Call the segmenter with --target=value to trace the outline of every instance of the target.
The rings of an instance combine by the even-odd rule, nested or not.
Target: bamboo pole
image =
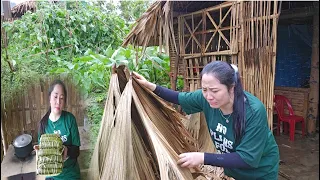
[[[274,85],[275,73],[276,56],[277,40],[277,34],[278,16],[277,16],[273,18],[273,22],[272,39],[272,52],[271,56],[272,60],[272,68],[271,83],[270,81],[271,86],[269,94],[271,97],[268,98],[271,100],[273,100]],[[269,127],[272,131],[273,127],[273,120],[272,113],[274,112],[270,111],[269,114],[268,119],[270,119],[269,126]],[[277,11],[278,9],[278,2],[275,0],[274,3],[274,10],[273,14],[275,15],[279,15]],[[272,104],[272,103],[273,102],[269,103]]]
[[[184,54],[185,54],[185,49],[186,51],[185,47],[186,48],[184,36],[185,32],[184,29],[185,31],[184,24],[185,20],[186,19],[182,18],[181,22],[182,34],[182,38],[181,36],[182,40],[182,51],[179,53]]]
[[[315,134],[316,125],[316,121],[318,117],[319,113],[319,108],[318,110],[319,104],[319,53],[319,10],[318,8],[316,13],[313,17],[313,31],[312,56],[311,65],[310,84],[310,88],[309,103],[307,124],[308,124],[307,130],[308,134],[313,135]]]
[[[189,70],[188,68],[189,72],[189,77],[194,78],[194,73],[193,69],[194,67],[192,61],[194,59],[189,58],[191,59],[188,59],[189,63],[188,64]],[[192,80],[189,80],[189,83],[190,91],[194,91],[195,89],[195,84],[194,82],[196,81]]]
[[[204,11],[209,12],[207,11],[212,11],[219,10],[221,8],[226,8],[232,6],[233,1],[232,3],[232,1],[229,1],[225,2],[219,5],[212,7],[204,9],[197,11],[187,14],[182,15],[179,17],[184,17],[191,16],[192,14],[196,15],[194,14],[200,14]]]
[[[204,56],[219,55],[233,55],[238,53],[236,52],[231,52],[231,50],[223,50],[225,51],[213,52],[206,53],[200,54],[202,53],[188,54],[181,54],[181,56],[183,56],[188,59],[189,58],[199,57]]]
[[[251,40],[250,44],[250,48],[253,49],[254,49],[254,22],[253,17],[254,19],[254,13],[253,15],[254,11],[254,1],[252,1],[248,3],[251,5],[251,19],[252,17],[251,24],[251,33],[250,40]]]
[[[236,35],[241,37],[239,37],[239,49],[240,51],[238,57],[239,55],[238,61],[240,61],[241,67],[241,69],[240,69],[242,73],[241,72],[242,77],[242,81],[244,85],[244,89],[247,89],[245,88],[246,80],[246,76],[244,72],[245,72],[244,59],[244,26],[243,16],[244,2],[242,1],[240,2],[239,17],[239,21],[240,27],[239,34]]]
[[[194,18],[192,13],[192,20],[191,18],[192,22],[192,36],[191,34],[190,38],[193,37],[196,39],[195,35],[194,34],[195,31],[194,26]],[[193,55],[194,51],[194,41],[192,38],[192,45],[191,52]]]
[[[203,21],[202,26],[202,31],[203,31],[201,35],[202,35],[201,51],[202,53],[206,53],[206,47],[205,49],[206,45],[206,32],[205,34],[206,28],[206,15],[203,11],[202,16],[202,23]]]
[[[181,31],[182,27],[180,26],[182,26],[181,21],[181,17],[176,18],[178,19],[178,36],[179,48],[180,50],[179,51],[180,53],[183,52],[182,47],[182,38],[184,38],[182,35]]]
[[[222,21],[222,8],[219,8],[219,27]],[[219,34],[218,46],[217,50],[219,53],[220,48],[221,44],[220,46],[221,41],[221,37]],[[231,31],[230,29],[230,33],[231,35]],[[232,8],[232,7],[233,6],[229,7]]]

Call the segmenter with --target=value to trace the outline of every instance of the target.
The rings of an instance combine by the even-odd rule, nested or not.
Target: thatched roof
[[[18,17],[20,17],[28,11],[34,12],[36,9],[36,2],[32,0],[30,1],[26,1],[18,4],[13,7],[12,6],[11,12],[12,10],[12,16],[13,18]]]
[[[144,14],[137,20],[135,25],[130,32],[124,41],[122,45],[126,47],[129,43],[135,46],[144,46],[142,47],[151,46],[156,46],[165,47],[166,52],[169,52],[169,38],[174,39],[173,18],[177,16],[182,14],[186,14],[197,11],[219,4],[225,1],[157,1],[152,4]],[[174,40],[172,45],[177,49]]]

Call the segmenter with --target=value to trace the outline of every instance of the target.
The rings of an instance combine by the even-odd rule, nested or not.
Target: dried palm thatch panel
[[[176,179],[221,179],[225,178],[222,168],[212,167],[201,167],[192,169],[182,168],[176,164],[180,153],[196,151],[200,151],[197,139],[194,139],[182,123],[187,119],[180,114],[160,98],[148,90],[140,86],[136,81],[131,79],[128,72],[123,67],[117,68],[117,74],[113,74],[110,82],[108,98],[97,143],[92,159],[92,164],[88,179],[129,179],[159,179],[167,180]],[[115,94],[119,93],[120,88],[121,96],[118,104],[114,103]],[[200,146],[201,148],[210,149],[204,146]],[[201,144],[205,141],[201,139]],[[119,83],[115,83],[118,79]]]
[[[116,74],[112,74],[110,80],[108,93],[108,97],[105,104],[104,113],[102,117],[99,133],[97,138],[97,142],[95,145],[95,149],[92,156],[90,165],[91,169],[89,172],[89,177],[92,177],[89,179],[96,180],[101,178],[105,163],[105,156],[108,145],[110,139],[110,135],[113,129],[114,124],[114,120],[113,118],[115,110],[119,102],[120,96],[120,91],[118,82],[118,78]]]
[[[170,39],[177,51],[177,46],[174,40],[174,31],[172,22],[173,18],[172,9],[174,1],[155,1],[148,9],[136,22],[136,24],[131,31],[127,36],[122,45],[125,46],[131,44],[135,46],[141,46],[145,49],[147,46],[151,46],[158,45],[161,50],[163,46],[166,53],[169,53],[169,47]]]
[[[23,15],[28,11],[35,12],[37,7],[36,5],[36,1],[31,1],[33,0],[29,1],[22,2],[16,5],[11,9],[12,15],[15,18],[19,18]]]

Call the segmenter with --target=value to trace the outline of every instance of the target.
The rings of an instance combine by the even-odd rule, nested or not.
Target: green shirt
[[[273,135],[268,126],[266,109],[261,101],[250,93],[244,92],[247,97],[245,105],[246,111],[245,120],[246,118],[246,125],[244,134],[241,140],[237,145],[235,143],[232,114],[228,124],[219,111],[219,109],[211,108],[209,104],[203,96],[201,89],[194,92],[181,92],[178,97],[179,103],[184,111],[188,114],[191,114],[203,111],[205,115],[211,137],[217,149],[220,153],[229,153],[234,152],[238,153],[245,162],[253,168],[247,169],[242,169],[238,168],[232,169],[224,168],[225,174],[236,179],[243,179],[247,180],[254,179],[264,179],[269,180],[278,179],[279,157],[279,150]],[[229,117],[229,115],[224,115],[225,119]]]
[[[45,129],[45,133],[52,133],[59,134],[62,140],[64,145],[71,145],[80,146],[80,138],[77,123],[75,118],[73,114],[69,112],[65,111],[62,111],[62,113],[59,119],[55,122],[53,122],[49,119],[48,118],[48,123]],[[80,170],[79,165],[77,161],[77,159],[73,159],[69,158],[64,162],[63,170],[62,171],[59,175],[52,177],[56,180],[73,180],[80,179]],[[40,133],[38,136],[38,142],[40,142]]]

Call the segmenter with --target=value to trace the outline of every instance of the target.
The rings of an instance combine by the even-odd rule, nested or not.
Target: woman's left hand
[[[183,153],[179,155],[179,159],[180,158],[176,163],[182,167],[186,167],[191,168],[199,166],[199,165],[204,163],[204,153],[200,152],[191,152],[187,153]]]

